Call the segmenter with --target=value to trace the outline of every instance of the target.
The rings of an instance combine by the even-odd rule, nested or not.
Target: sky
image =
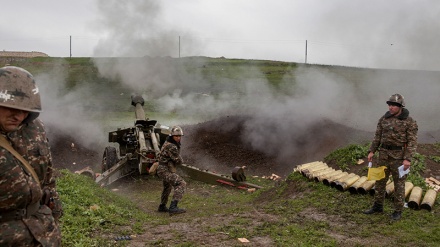
[[[163,0],[159,1],[143,0],[118,1],[114,0],[43,0],[39,1],[23,0],[10,1],[0,0],[2,4],[2,20],[0,24],[0,49],[7,51],[41,51],[53,57],[120,57],[165,56],[177,57],[199,56],[272,60],[303,63],[337,65],[360,67],[420,70],[438,70],[440,63],[440,2],[433,0],[372,0],[368,1],[354,0],[222,0]]]

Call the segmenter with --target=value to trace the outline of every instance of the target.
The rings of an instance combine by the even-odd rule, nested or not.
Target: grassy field
[[[438,246],[440,238],[437,233],[440,229],[438,222],[439,214],[435,208],[434,211],[405,209],[402,221],[392,222],[387,214],[368,216],[361,212],[371,205],[371,197],[367,195],[353,195],[347,192],[342,192],[321,183],[311,182],[298,173],[293,173],[284,181],[277,183],[261,179],[253,179],[252,183],[264,186],[262,190],[252,193],[220,186],[214,186],[189,180],[189,189],[181,206],[188,210],[187,214],[170,217],[166,214],[156,212],[161,182],[151,177],[120,184],[109,189],[101,188],[93,183],[90,179],[63,170],[63,175],[58,184],[62,197],[65,213],[62,219],[63,235],[63,246],[249,246],[238,242],[237,238],[247,238],[252,246]],[[132,240],[114,241],[119,236],[130,236]],[[391,202],[387,202],[385,209],[387,213],[391,212]]]

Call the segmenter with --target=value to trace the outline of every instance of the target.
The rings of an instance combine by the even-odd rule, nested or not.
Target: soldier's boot
[[[368,210],[364,211],[364,214],[368,214],[381,213],[383,212],[383,205],[382,205],[375,203],[374,203],[372,207],[373,208],[371,208]]]
[[[401,212],[399,211],[394,211],[391,216],[391,219],[396,221],[401,219]]]
[[[170,205],[169,212],[170,215],[185,213],[186,211],[185,209],[179,208],[178,209],[177,203],[178,205],[178,201],[177,200],[173,200]]]
[[[158,212],[169,212],[169,210],[166,206],[166,204],[160,204],[158,210]]]

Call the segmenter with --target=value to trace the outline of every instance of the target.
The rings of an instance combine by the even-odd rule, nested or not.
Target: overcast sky
[[[178,0],[132,0],[128,1],[112,0],[13,0],[0,0],[2,4],[2,15],[0,25],[0,49],[8,51],[41,51],[53,57],[70,57],[70,35],[72,39],[72,57],[157,56],[201,56],[235,58],[276,60],[303,63],[306,59],[306,39],[307,41],[307,62],[314,64],[325,64],[361,67],[438,70],[440,63],[440,1],[436,0],[330,0]]]

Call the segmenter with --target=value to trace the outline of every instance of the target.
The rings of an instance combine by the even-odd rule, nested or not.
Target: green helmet
[[[404,97],[400,94],[394,94],[392,95],[391,95],[388,101],[385,102],[388,104],[401,106],[399,107],[405,107]]]
[[[173,126],[171,130],[170,136],[183,136],[183,131],[181,127],[177,126]]]
[[[7,66],[0,68],[0,106],[21,110],[29,112],[28,117],[22,122],[26,123],[31,121],[38,117],[40,112],[42,112],[41,102],[39,90],[31,73],[19,67]]]

